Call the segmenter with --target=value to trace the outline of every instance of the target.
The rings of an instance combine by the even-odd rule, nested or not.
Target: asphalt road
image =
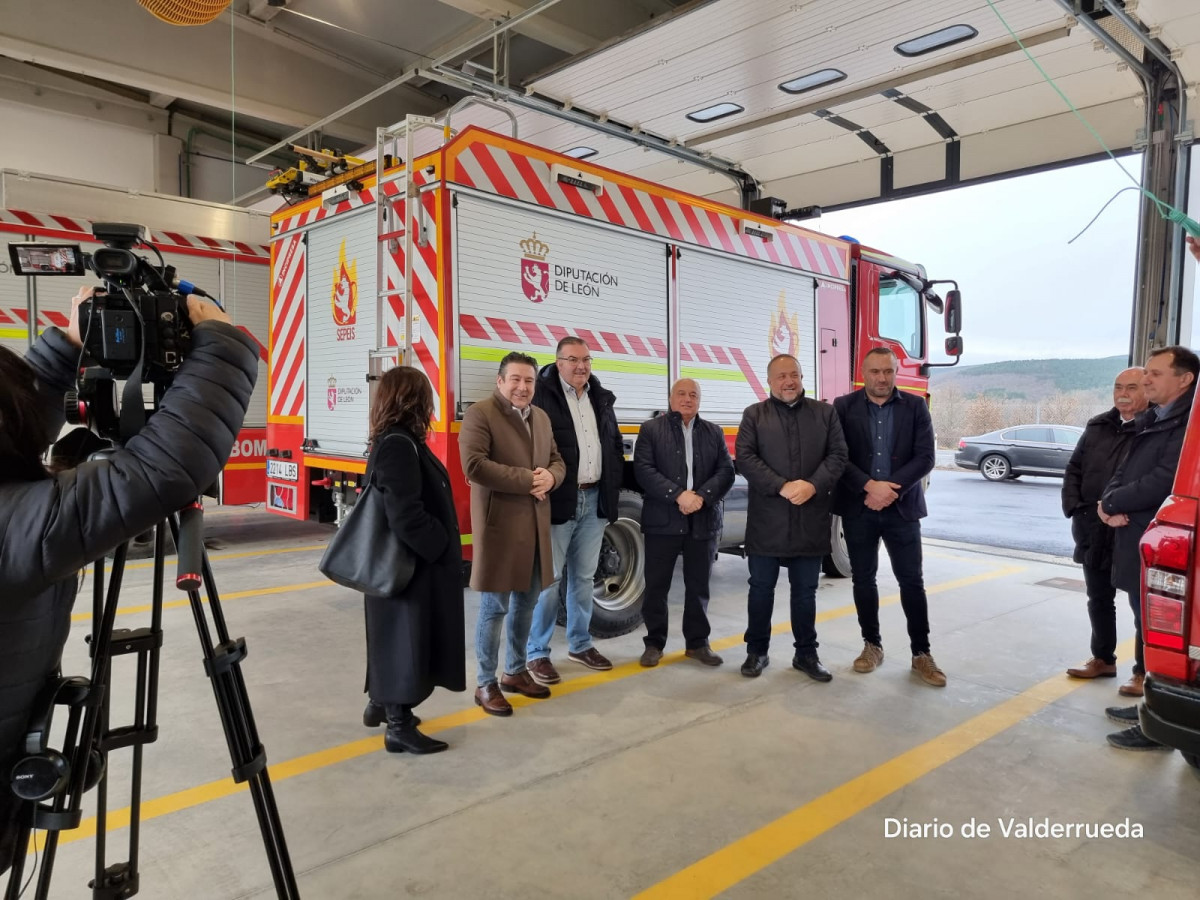
[[[1069,557],[1073,551],[1069,522],[1062,514],[1060,500],[1062,479],[1027,476],[1003,482],[988,482],[975,470],[952,470],[939,468],[933,471],[927,499],[929,515],[922,523],[923,534],[929,537],[1003,548],[1031,551]]]

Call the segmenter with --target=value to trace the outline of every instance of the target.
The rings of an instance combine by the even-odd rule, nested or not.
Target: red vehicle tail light
[[[1155,523],[1147,530],[1140,543],[1142,558],[1146,566],[1178,571],[1187,573],[1189,567],[1192,548],[1192,531],[1180,527]]]
[[[961,439],[958,443],[958,450],[962,450],[966,448],[966,443],[965,439]]]
[[[1145,642],[1170,649],[1184,650],[1184,639],[1183,635],[1185,603],[1182,599],[1165,597],[1157,594],[1147,594],[1145,599],[1144,624]]]

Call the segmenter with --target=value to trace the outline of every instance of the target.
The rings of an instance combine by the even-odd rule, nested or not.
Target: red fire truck
[[[887,343],[899,356],[901,388],[927,395],[930,338],[925,309],[944,310],[920,267],[844,239],[836,239],[595,166],[501,135],[470,127],[427,150],[403,155],[411,165],[387,167],[388,139],[395,151],[400,139],[381,131],[376,158],[385,159],[384,176],[344,185],[278,212],[272,219],[268,421],[268,508],[283,516],[340,518],[352,503],[365,462],[372,377],[398,361],[423,369],[433,386],[436,408],[430,443],[452,473],[466,557],[470,548],[468,489],[461,475],[457,438],[464,409],[494,390],[498,359],[517,348],[549,363],[557,341],[568,333],[585,338],[595,358],[594,373],[616,395],[618,419],[629,451],[642,422],[664,408],[674,378],[693,377],[703,386],[702,416],[724,427],[731,445],[744,407],[766,397],[765,366],[775,353],[789,352],[801,361],[808,394],[827,401],[852,389],[864,348]],[[607,530],[596,585],[595,634],[628,632],[639,623],[642,582],[640,496],[633,489],[622,495],[621,519]],[[745,493],[727,502],[725,549],[741,545]],[[944,302],[951,355],[961,353],[959,293],[952,291]],[[848,575],[843,551],[826,568]],[[414,148],[412,121],[396,131]]]

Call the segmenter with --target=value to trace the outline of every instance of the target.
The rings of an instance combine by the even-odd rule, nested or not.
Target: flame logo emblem
[[[797,356],[799,340],[798,314],[789,314],[786,305],[786,292],[780,291],[777,309],[772,315],[768,340],[770,358],[782,354]]]
[[[338,264],[334,271],[331,299],[333,320],[338,327],[353,325],[356,321],[358,284],[357,279],[357,260],[348,261],[346,254],[346,243],[344,239],[340,247]]]

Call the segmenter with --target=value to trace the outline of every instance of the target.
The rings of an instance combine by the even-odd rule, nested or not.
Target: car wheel
[[[980,471],[984,478],[990,481],[1003,481],[1011,476],[1011,467],[1009,461],[1004,456],[997,454],[989,454],[980,461]]]

